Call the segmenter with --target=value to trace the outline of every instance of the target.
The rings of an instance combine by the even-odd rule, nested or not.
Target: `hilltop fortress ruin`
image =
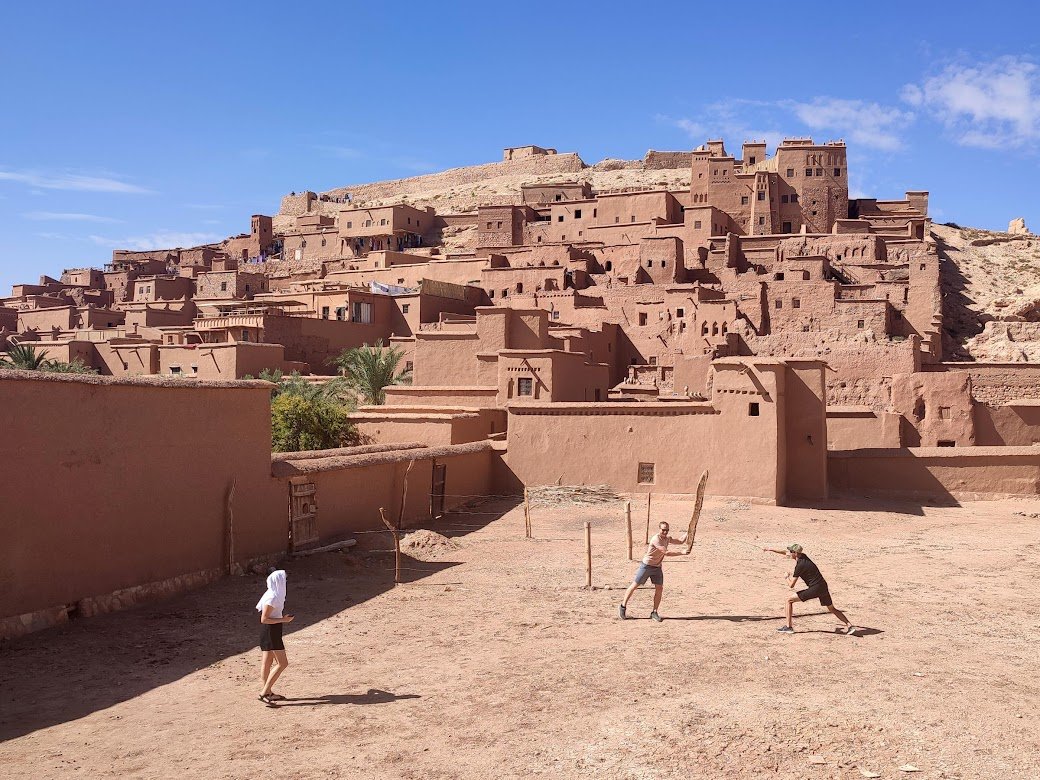
[[[1040,467],[1040,365],[950,361],[939,244],[928,217],[928,191],[910,191],[900,200],[850,198],[846,144],[785,139],[769,157],[765,142],[746,142],[735,156],[717,139],[689,152],[651,152],[641,161],[608,160],[589,167],[576,155],[533,146],[506,149],[503,161],[407,179],[286,195],[277,214],[252,216],[250,232],[207,246],[144,252],[116,251],[104,269],[74,269],[14,288],[0,303],[0,344],[32,343],[56,359],[84,361],[101,377],[34,377],[25,372],[0,371],[0,400],[26,417],[9,428],[8,447],[39,452],[40,419],[62,404],[98,421],[74,436],[47,427],[54,452],[89,449],[104,440],[107,458],[138,460],[153,449],[166,417],[190,415],[195,436],[224,436],[218,448],[167,464],[166,479],[203,480],[213,495],[192,497],[193,523],[223,525],[225,485],[233,478],[249,506],[238,554],[247,557],[279,549],[286,537],[285,494],[316,496],[324,535],[379,523],[374,509],[399,501],[401,463],[421,462],[413,479],[433,481],[401,513],[407,518],[429,517],[465,496],[522,491],[529,484],[608,484],[619,491],[688,493],[709,468],[708,492],[770,502],[813,502],[844,493],[891,494],[935,500],[1037,493]],[[414,383],[388,389],[386,406],[362,407],[354,417],[368,448],[277,456],[267,469],[267,383],[233,381],[269,368],[327,376],[339,350],[382,340],[403,349]],[[209,554],[112,581],[110,589],[223,566]],[[1040,338],[1025,310],[1011,320],[1020,338]],[[47,500],[23,507],[29,517],[61,512]],[[74,468],[63,491],[85,491]],[[39,610],[61,598],[26,598]]]

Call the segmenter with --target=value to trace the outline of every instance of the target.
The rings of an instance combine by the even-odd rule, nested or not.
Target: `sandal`
[[[270,701],[281,701],[287,699],[283,695],[277,694],[273,692],[267,695]]]
[[[261,701],[268,707],[276,708],[277,706],[274,702],[270,694],[262,694],[257,697]]]

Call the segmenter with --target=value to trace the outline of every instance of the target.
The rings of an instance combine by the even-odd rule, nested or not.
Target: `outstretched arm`
[[[785,549],[765,548],[765,547],[761,549],[766,552],[770,552],[786,556],[790,553]]]

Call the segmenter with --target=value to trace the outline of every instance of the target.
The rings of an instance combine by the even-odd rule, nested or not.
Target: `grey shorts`
[[[650,566],[645,564],[641,564],[635,575],[634,581],[638,585],[643,585],[648,579],[656,586],[663,586],[664,580],[663,568],[660,566]]]

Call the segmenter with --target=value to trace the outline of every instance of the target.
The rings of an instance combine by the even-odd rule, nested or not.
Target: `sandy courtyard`
[[[636,565],[627,562],[620,505],[535,510],[533,540],[524,540],[521,509],[487,504],[434,525],[459,545],[432,562],[406,559],[408,583],[392,588],[392,558],[381,552],[331,553],[289,563],[289,610],[298,616],[285,635],[291,665],[277,689],[290,699],[274,710],[259,703],[256,601],[264,588],[260,576],[232,578],[164,604],[79,622],[0,646],[0,775],[12,778],[261,778],[761,778],[1040,778],[1040,568],[1040,502],[988,502],[949,508],[847,506],[831,509],[752,507],[733,501],[708,501],[692,556],[667,560],[663,624],[648,621],[650,590],[635,594],[626,623],[616,618],[616,604]],[[836,634],[836,621],[817,606],[802,607],[793,637],[777,634],[790,562],[756,548],[799,541],[828,578],[835,601],[863,630],[858,638]],[[691,502],[654,500],[654,516],[684,530]],[[593,522],[594,590],[585,591],[582,523]],[[365,547],[387,547],[385,536],[366,536]],[[640,542],[645,504],[633,507]]]

